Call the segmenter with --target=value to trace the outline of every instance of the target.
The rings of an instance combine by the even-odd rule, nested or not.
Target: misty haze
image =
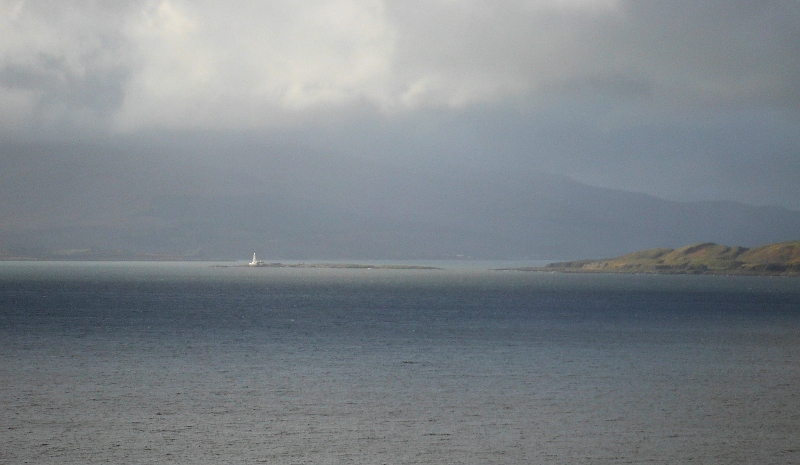
[[[800,228],[800,144],[798,32],[799,10],[793,3],[737,4],[587,0],[523,0],[504,3],[324,2],[320,4],[237,2],[236,8],[165,0],[63,4],[35,1],[1,1],[0,80],[0,251],[6,256],[41,256],[68,250],[118,251],[210,259],[245,259],[254,251],[271,258],[516,258],[551,259],[598,258],[650,247],[673,247],[705,241],[747,246],[798,239]]]

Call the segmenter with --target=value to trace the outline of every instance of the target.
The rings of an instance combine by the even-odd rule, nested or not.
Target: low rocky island
[[[292,263],[288,264],[277,262],[259,262],[257,264],[233,265],[235,266],[253,268],[305,268],[328,269],[380,269],[403,270],[441,270],[442,268],[431,266],[405,265],[399,264],[368,264],[346,263]],[[230,265],[211,265],[214,267],[227,267]]]
[[[676,249],[662,248],[645,250],[624,255],[615,258],[594,260],[582,260],[551,263],[542,267],[512,268],[521,271],[573,272],[590,273],[626,273],[756,275],[800,276],[800,240],[749,248],[736,246],[732,247],[713,243],[694,244]]]

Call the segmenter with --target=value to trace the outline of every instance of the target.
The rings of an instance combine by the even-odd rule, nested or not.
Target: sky
[[[355,170],[364,179],[377,170],[397,172],[399,177],[446,172],[453,180],[522,178],[548,172],[594,186],[638,192],[676,201],[723,200],[800,210],[800,3],[796,1],[704,0],[325,0],[220,1],[145,0],[0,0],[0,170],[13,174],[17,187],[5,187],[2,208],[20,210],[31,194],[28,179],[43,178],[78,191],[84,184],[68,165],[53,167],[61,152],[81,152],[81,168],[131,166],[134,171],[150,163],[175,191],[203,190],[223,193],[248,173],[261,180],[259,171],[278,167],[302,185],[304,168],[321,163],[333,173]],[[153,191],[153,183],[130,181],[124,188],[126,197]],[[280,162],[268,160],[280,151]]]

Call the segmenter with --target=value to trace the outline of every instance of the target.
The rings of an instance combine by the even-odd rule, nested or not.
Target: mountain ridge
[[[255,252],[272,260],[407,259],[524,259],[561,260],[608,257],[660,245],[668,248],[698,242],[732,243],[746,246],[790,240],[800,236],[800,212],[780,207],[761,207],[726,201],[677,202],[642,193],[592,186],[561,176],[538,172],[499,170],[485,173],[454,165],[424,172],[354,161],[323,164],[324,158],[309,155],[300,167],[279,156],[267,157],[258,168],[243,173],[233,170],[222,174],[176,163],[160,165],[156,160],[118,157],[99,165],[76,152],[37,161],[50,169],[45,176],[31,177],[21,161],[11,173],[0,173],[0,199],[0,248],[6,256],[39,257],[58,255],[58,251],[91,250],[103,255],[187,257],[191,259],[224,260],[246,257]],[[221,184],[220,177],[233,181]]]

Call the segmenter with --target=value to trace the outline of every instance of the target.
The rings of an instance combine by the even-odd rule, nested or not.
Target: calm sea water
[[[624,463],[781,464],[800,463],[800,280],[789,278],[560,274],[495,271],[466,266],[437,270],[357,270],[215,267],[207,263],[7,263],[0,263],[0,463],[383,464],[612,464]]]

